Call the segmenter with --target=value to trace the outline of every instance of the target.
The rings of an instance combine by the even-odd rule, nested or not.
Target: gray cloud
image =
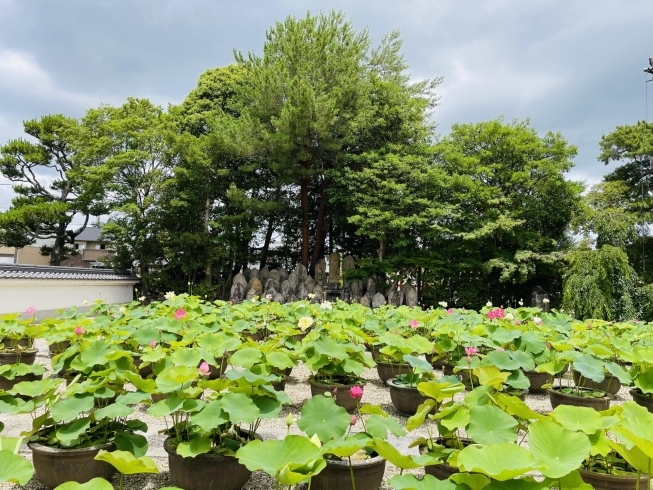
[[[0,143],[20,135],[21,121],[57,112],[80,117],[86,108],[105,102],[119,105],[127,96],[149,97],[158,104],[179,103],[193,87],[200,73],[210,67],[228,64],[233,60],[233,49],[261,51],[265,30],[285,17],[334,8],[345,11],[357,28],[368,27],[375,42],[392,29],[401,29],[406,57],[416,79],[444,76],[441,104],[434,116],[444,134],[453,122],[477,122],[503,115],[508,119],[529,117],[538,131],[559,131],[580,148],[576,166],[569,178],[595,183],[610,169],[596,161],[599,138],[619,124],[632,123],[645,116],[643,65],[653,53],[650,20],[653,16],[653,2],[642,0],[619,2],[608,0],[468,0],[464,2],[449,0],[361,0],[353,1],[260,0],[241,2],[206,0],[92,0],[83,2],[76,0],[0,0]],[[6,186],[0,186],[0,208],[7,206],[10,194]]]

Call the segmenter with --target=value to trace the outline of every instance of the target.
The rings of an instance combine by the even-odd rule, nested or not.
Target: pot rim
[[[350,388],[356,386],[364,386],[367,382],[366,380],[362,379],[353,384],[327,384],[318,382],[313,379],[313,374],[308,378],[309,384],[313,385],[317,387],[335,387]]]
[[[653,400],[653,394],[649,394],[645,393],[640,389],[642,388],[634,387],[629,390],[629,393],[633,396],[637,396],[649,398]]]
[[[205,453],[199,454],[192,458],[186,458],[178,454],[176,450],[176,447],[172,448],[172,437],[168,436],[163,443],[163,448],[168,455],[174,455],[184,459],[188,459],[209,458],[214,460],[218,460],[222,459],[229,460],[238,461],[235,455],[231,456],[226,456],[222,454],[210,453]],[[262,437],[258,433],[254,433],[254,438],[249,440],[247,444],[248,444],[254,440],[258,440],[262,441]],[[241,432],[245,432],[251,435],[249,431],[245,429],[241,429]]]
[[[416,386],[412,386],[398,385],[393,382],[398,378],[396,377],[392,377],[386,381],[386,385],[387,385],[392,388],[393,388],[418,391]]]
[[[33,354],[38,353],[39,349],[32,347],[28,348],[22,349],[19,350],[20,355],[27,354]],[[0,355],[9,355],[7,354],[15,355],[17,354],[15,349],[6,348],[6,349],[2,348],[4,349],[0,349]]]
[[[604,399],[612,400],[615,396],[611,394],[602,390],[598,390],[594,389],[580,387],[579,390],[592,391],[599,391],[605,394],[604,396],[599,398],[586,398],[577,396],[573,394],[563,393],[558,390],[562,387],[557,386],[547,389],[547,392],[557,394],[555,395],[566,397],[571,397],[575,399],[598,400],[606,400]]]
[[[33,451],[44,453],[58,453],[69,454],[90,452],[96,450],[100,450],[109,448],[113,447],[114,448],[116,447],[114,442],[109,442],[97,445],[80,448],[57,448],[44,445],[36,441],[31,441],[26,444]]]
[[[410,363],[396,362],[390,362],[378,361],[377,359],[376,363],[377,367],[380,366],[392,366],[403,367],[405,366],[410,367]]]
[[[381,464],[385,464],[386,460],[377,453],[377,456],[364,460],[355,460],[351,462],[351,467],[364,467],[380,465]],[[341,461],[325,459],[327,465],[331,465],[337,467],[349,467],[349,461]]]
[[[629,475],[615,475],[603,473],[596,472],[580,468],[578,470],[581,475],[585,474],[594,476],[598,478],[603,479],[607,481],[637,481],[637,474]],[[641,474],[640,481],[647,481],[647,474]]]

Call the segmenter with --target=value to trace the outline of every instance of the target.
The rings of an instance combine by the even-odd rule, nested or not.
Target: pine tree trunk
[[[325,240],[324,227],[327,204],[327,194],[328,184],[326,179],[323,179],[320,188],[320,204],[318,213],[316,231],[314,248],[311,263],[310,273],[314,275],[315,266],[320,258],[324,253],[324,244]]]
[[[266,264],[268,255],[269,248],[274,228],[274,217],[275,216],[271,215],[268,221],[268,225],[267,229],[264,243],[262,251],[260,263],[259,270],[264,268]]]

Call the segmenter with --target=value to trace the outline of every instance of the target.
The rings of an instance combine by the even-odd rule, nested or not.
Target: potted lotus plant
[[[419,384],[434,379],[433,367],[430,363],[418,357],[409,354],[403,355],[403,360],[411,366],[411,370],[404,374],[389,379],[386,383],[389,388],[391,400],[397,411],[403,415],[410,416],[415,414],[418,408],[426,399],[417,388]]]
[[[41,337],[44,330],[44,327],[34,323],[35,307],[30,307],[25,314],[32,314],[32,318],[22,320],[19,313],[0,316],[0,337],[3,341],[0,345],[0,365],[15,364],[21,363],[26,364],[34,364],[36,357],[37,349],[33,348],[33,343],[36,338]]]
[[[561,404],[590,407],[599,410],[605,410],[609,408],[612,395],[604,391],[593,388],[587,388],[581,385],[572,385],[571,381],[563,378],[562,373],[566,370],[567,362],[560,363],[560,358],[564,361],[571,360],[574,370],[578,371],[584,378],[599,383],[603,381],[605,376],[605,364],[603,360],[591,354],[582,354],[577,351],[566,351],[558,360],[558,365],[550,368],[555,371],[560,364],[564,365],[555,373],[558,378],[558,386],[554,386],[548,389],[549,396],[551,404],[554,409]]]
[[[378,356],[375,358],[378,376],[384,384],[390,379],[409,372],[412,366],[403,359],[404,355],[411,354],[418,356],[430,352],[432,347],[431,343],[425,337],[415,334],[411,331],[404,331],[400,333],[395,331],[382,334],[379,338],[379,343],[383,346],[378,349]],[[417,329],[419,325],[418,321],[414,319],[410,321],[411,328]]]

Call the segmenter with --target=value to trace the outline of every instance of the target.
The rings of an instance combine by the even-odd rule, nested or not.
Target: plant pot
[[[377,372],[379,377],[384,384],[387,380],[412,371],[410,364],[404,363],[390,363],[377,361]]]
[[[532,371],[523,371],[524,375],[529,379],[530,385],[529,390],[528,388],[529,393],[540,393],[542,394],[548,391],[542,386],[549,383],[550,378],[547,373],[543,373]]]
[[[228,359],[225,355],[225,357],[216,357],[215,364],[209,364],[209,368],[208,379],[212,380],[220,378],[227,368],[228,364]]]
[[[648,409],[649,412],[653,413],[653,396],[646,395],[638,388],[630,389],[630,393],[632,397],[634,402]]]
[[[5,349],[12,349],[16,344],[11,345],[13,341],[14,342],[11,338],[7,337],[3,337],[2,341],[2,345],[3,343]],[[17,344],[21,347],[25,348],[29,346],[29,341],[28,337],[23,337],[18,340]]]
[[[40,380],[42,379],[42,375],[38,375],[29,373],[22,376],[17,376],[10,380],[0,375],[0,390],[6,391],[10,390],[17,384],[21,382],[28,382]],[[21,396],[17,397],[24,399],[29,399],[29,397]]]
[[[18,353],[14,351],[6,352],[0,352],[0,365],[17,364],[18,362],[30,365],[34,364],[36,359],[37,349],[26,349],[28,350],[23,350]]]
[[[350,389],[354,386],[363,386],[364,382],[362,380],[358,383],[345,385],[339,384],[326,384],[314,381],[310,376],[309,381],[312,396],[321,395],[327,392],[330,392],[334,398],[336,405],[343,407],[349,412],[350,412],[356,409],[357,405],[361,401],[358,401],[350,395]],[[335,394],[333,390],[337,390]]]
[[[614,475],[595,472],[582,469],[578,470],[584,482],[592,485],[595,490],[636,490],[637,488],[638,479],[636,475],[629,476]],[[647,488],[647,474],[642,474],[639,479],[639,489],[644,490]]]
[[[286,377],[282,377],[281,381],[271,383],[271,384],[275,390],[276,391],[284,391],[287,379]]]
[[[429,474],[440,480],[448,480],[451,476],[461,472],[458,468],[445,463],[440,464],[432,465],[428,465],[424,467],[425,474]],[[426,445],[420,445],[419,448],[420,454],[425,454],[428,450]],[[464,438],[463,441],[465,443],[472,443],[471,439]],[[441,439],[437,438],[434,442],[441,444]]]
[[[562,404],[575,406],[579,406],[593,408],[598,411],[601,411],[609,409],[612,395],[606,393],[604,397],[598,398],[587,398],[559,392],[559,387],[554,387],[554,388],[547,390],[550,400],[553,409]]]
[[[143,363],[141,356],[137,354],[133,354],[133,359],[134,365],[138,370],[139,374],[142,378],[146,378],[153,374],[152,364],[151,363],[145,366],[141,367]]]
[[[605,378],[602,382],[598,383],[595,382],[582,376],[580,372],[573,370],[573,378],[575,385],[596,390],[604,391],[612,395],[616,395],[621,388],[621,383],[619,379],[610,374],[606,374]]]
[[[305,332],[291,336],[293,340],[298,342],[301,343],[306,336],[307,336],[308,332]]]
[[[377,361],[381,355],[381,354],[376,346],[372,346],[371,353],[372,359],[375,361]]]
[[[191,458],[185,458],[178,455],[172,442],[170,438],[164,441],[163,446],[168,455],[170,477],[175,485],[186,490],[239,490],[247,483],[252,473],[234,457],[224,456],[217,454],[201,454]]]
[[[426,353],[425,358],[435,369],[443,369],[444,364],[445,362],[445,358],[441,356],[440,358],[438,354],[427,354]]]
[[[404,386],[395,383],[396,379],[391,377],[386,383],[389,387],[391,400],[396,409],[404,416],[410,416],[415,415],[419,406],[429,398],[420,394],[416,387]]]
[[[355,490],[378,490],[382,483],[386,464],[386,460],[379,456],[365,460],[353,461],[351,465],[354,474],[355,488],[352,484],[349,461],[338,461],[326,460],[327,464],[326,468],[312,478],[311,483],[311,490]]]
[[[443,374],[446,376],[457,376],[469,391],[475,387],[478,387],[480,383],[478,381],[476,377],[474,377],[474,386],[470,382],[470,374],[468,370],[463,370],[456,372],[453,371],[455,365],[445,364],[443,366]]]
[[[55,355],[60,353],[64,351],[71,346],[71,342],[67,340],[63,340],[65,341],[55,342],[49,345],[48,347],[50,354],[51,355]]]
[[[40,482],[50,489],[54,488],[65,482],[72,481],[80,483],[85,483],[96,477],[100,477],[110,481],[116,471],[114,467],[103,461],[98,461],[94,459],[100,450],[112,451],[116,449],[114,443],[109,443],[86,448],[72,449],[63,449],[47,447],[35,442],[29,442],[28,446],[32,451],[32,459],[36,475]]]

